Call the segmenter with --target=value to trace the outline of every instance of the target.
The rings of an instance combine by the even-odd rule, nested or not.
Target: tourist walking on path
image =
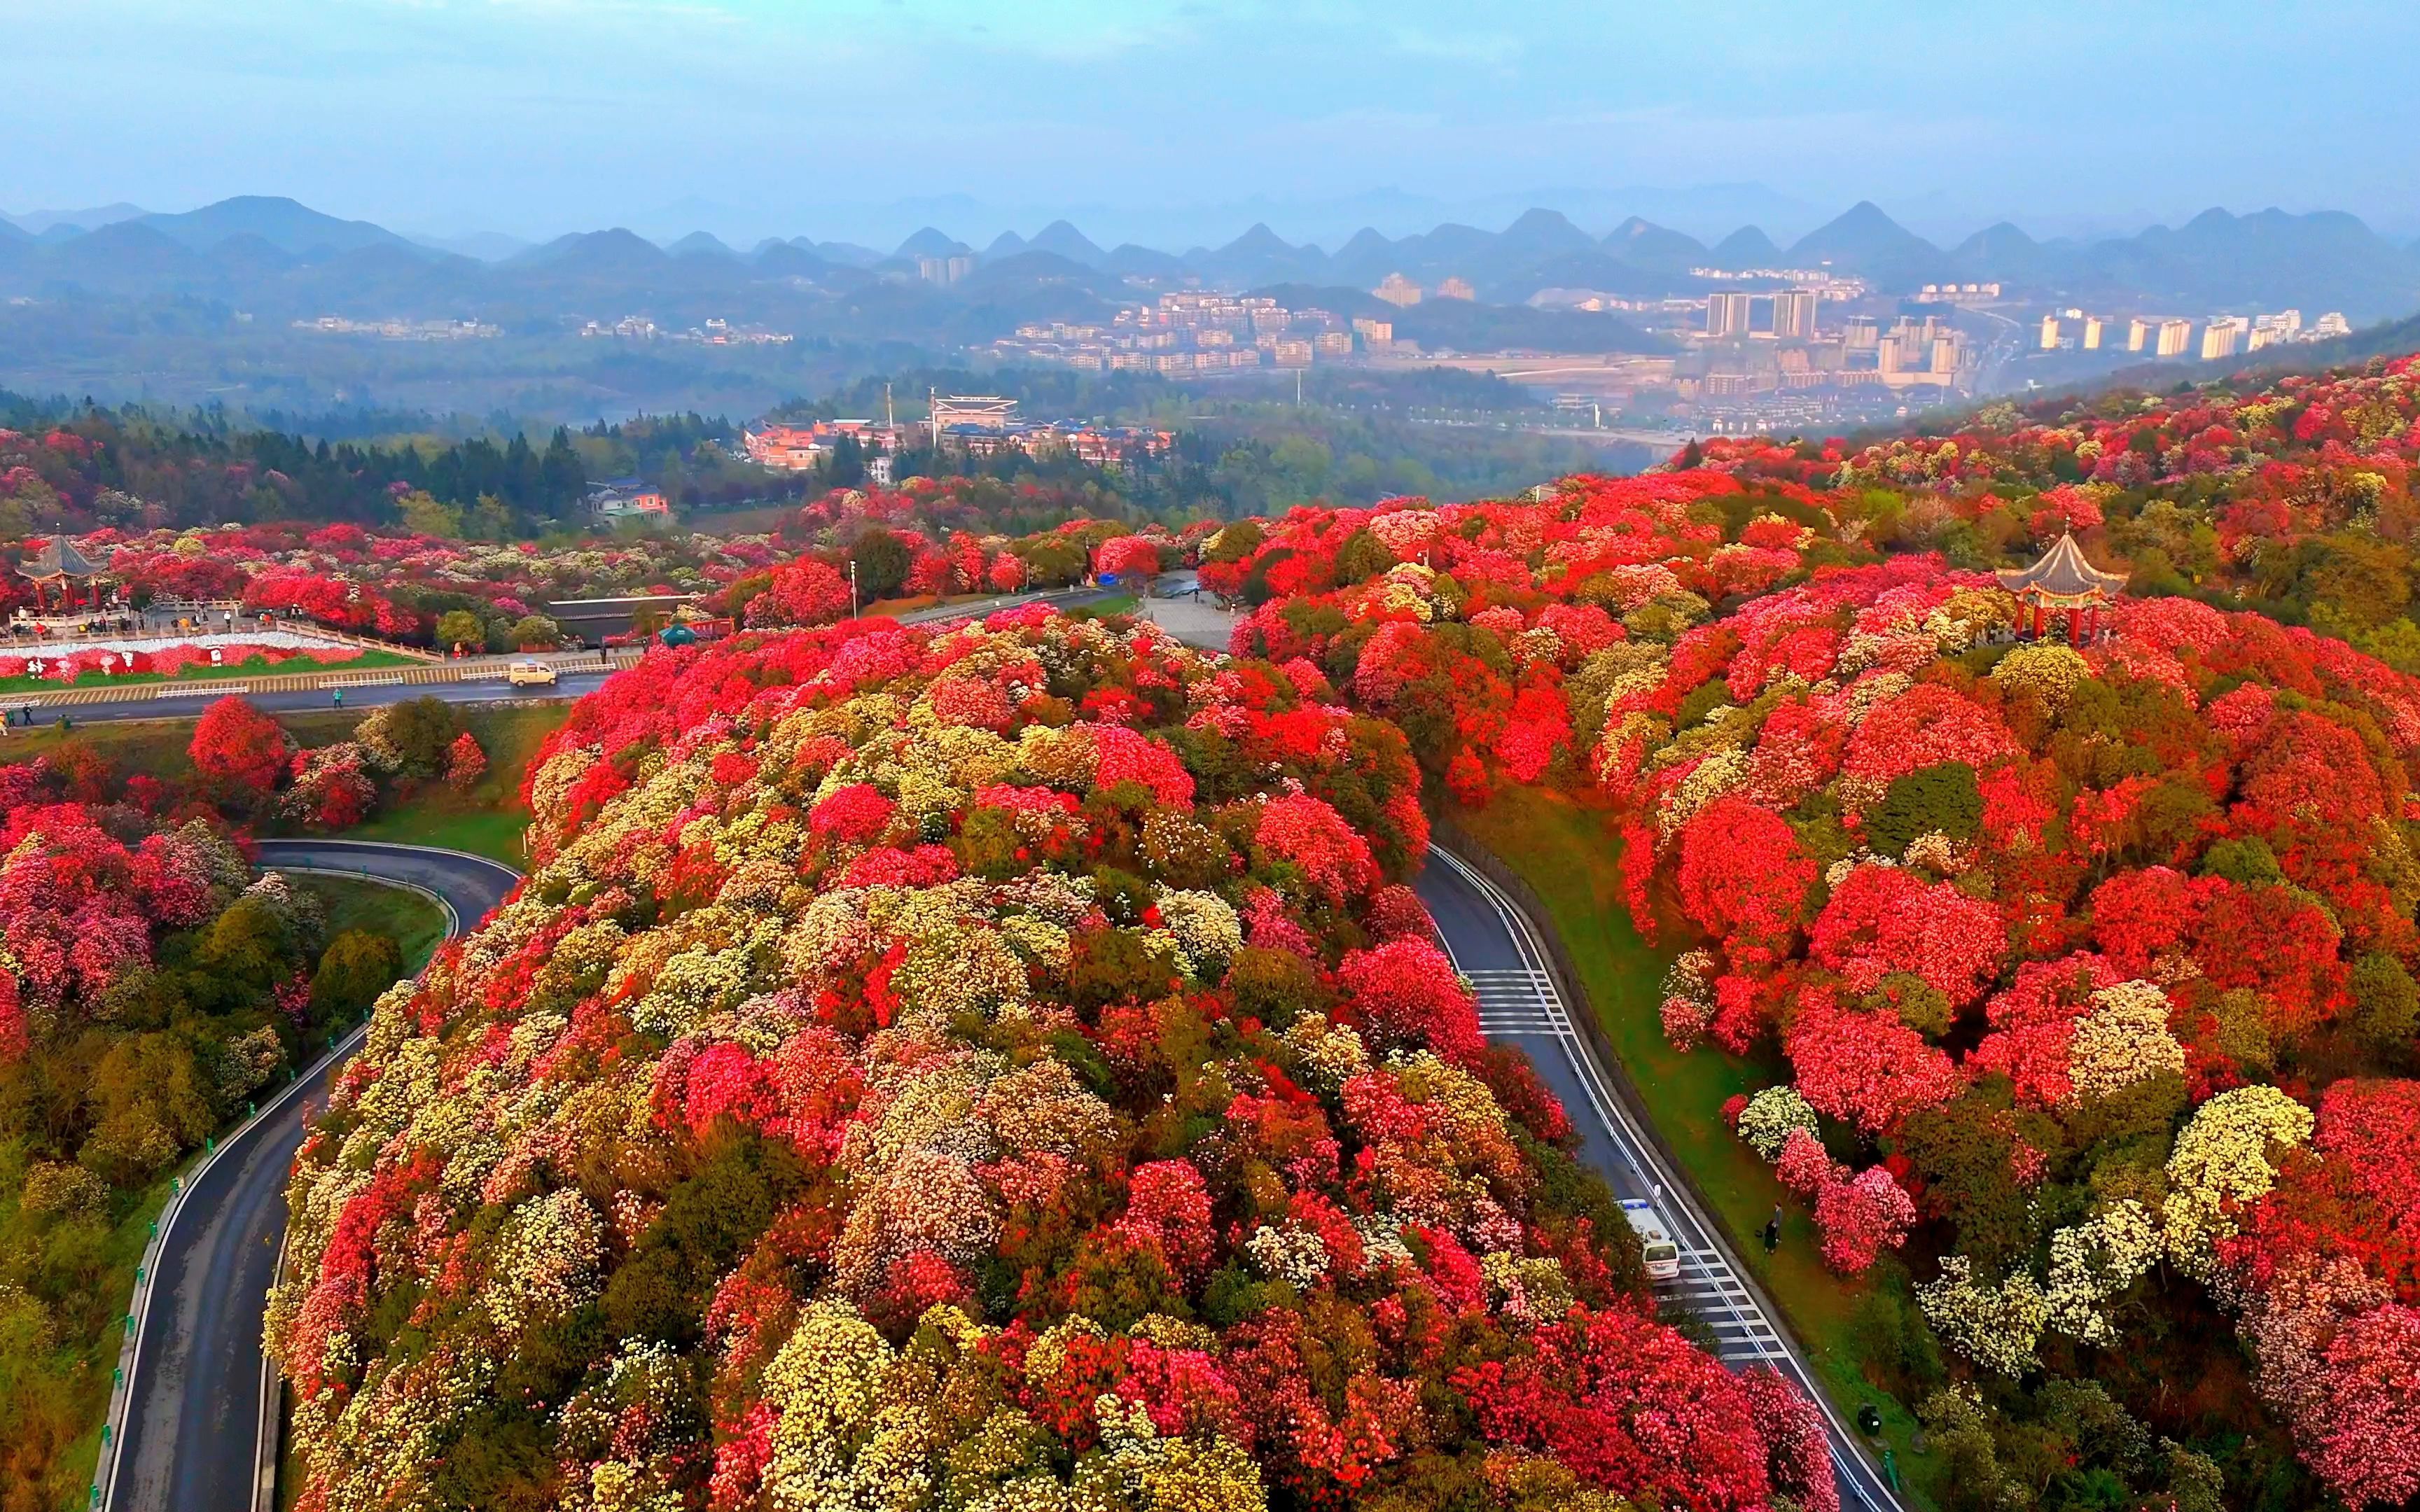
[[[1776,1202],[1762,1233],[1764,1248],[1769,1257],[1776,1253],[1783,1219],[1782,1206]]]

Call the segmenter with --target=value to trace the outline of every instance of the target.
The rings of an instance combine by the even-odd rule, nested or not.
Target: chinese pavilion
[[[33,582],[38,607],[43,609],[70,609],[99,606],[99,581],[102,570],[64,536],[54,536],[31,560],[20,564],[18,571]]]
[[[2126,580],[2125,575],[2097,569],[2087,560],[2071,533],[2064,533],[2034,564],[2020,570],[1997,572],[2000,584],[2017,597],[2024,612],[2019,626],[2036,640],[2044,637],[2053,614],[2064,612],[2066,639],[2072,644],[2086,644],[2104,636],[2100,614]]]

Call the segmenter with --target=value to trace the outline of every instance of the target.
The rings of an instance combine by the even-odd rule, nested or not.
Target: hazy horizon
[[[2199,8],[2190,35],[2152,14],[2061,2],[2018,17],[1959,17],[1954,48],[1936,16],[1860,14],[1818,30],[1767,2],[1705,19],[1627,6],[1546,4],[1483,19],[1445,5],[1034,2],[1007,10],[962,0],[833,0],[799,8],[749,0],[511,0],[477,7],[380,0],[263,0],[238,15],[186,0],[95,0],[75,27],[20,27],[22,118],[48,123],[46,147],[0,168],[0,206],[20,214],[127,202],[172,213],[239,193],[276,194],[420,237],[499,233],[528,240],[619,224],[659,239],[701,228],[742,245],[768,235],[892,242],[927,223],[975,245],[1064,216],[1100,242],[1218,243],[1264,220],[1290,239],[1332,243],[1367,223],[1392,236],[1459,219],[1493,229],[1537,203],[1600,231],[1630,212],[1704,237],[1755,223],[1784,241],[1866,198],[1936,241],[2010,218],[2038,236],[2125,234],[2208,208],[2350,211],[2390,236],[2420,231],[2420,201],[2397,147],[2420,119],[2399,74],[2420,14],[2371,3],[2332,7],[2324,32],[2240,0]],[[2291,92],[2297,130],[2282,133],[2247,98]]]

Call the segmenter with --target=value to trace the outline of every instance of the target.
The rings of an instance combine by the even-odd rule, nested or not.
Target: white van
[[[1630,1198],[1621,1200],[1621,1210],[1641,1244],[1645,1273],[1649,1280],[1655,1282],[1676,1279],[1680,1272],[1679,1248],[1664,1222],[1647,1199]]]

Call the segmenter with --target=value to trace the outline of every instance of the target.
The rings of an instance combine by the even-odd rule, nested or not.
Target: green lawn
[[[487,773],[469,794],[458,795],[441,783],[427,783],[408,797],[392,797],[366,822],[344,832],[346,838],[439,846],[486,856],[520,869],[527,864],[522,843],[529,814],[518,806],[521,777],[544,738],[563,724],[572,705],[567,702],[524,702],[462,710],[462,717],[489,758]],[[338,737],[353,717],[334,717],[332,712],[287,717],[284,722],[302,738],[317,744]],[[304,733],[304,721],[328,720],[335,728],[328,733]]]
[[[527,866],[522,839],[529,816],[507,811],[451,810],[432,798],[389,808],[366,821],[341,832],[341,838],[433,846],[467,852],[495,859],[520,870]]]
[[[445,914],[438,905],[414,891],[370,880],[318,874],[298,874],[291,879],[297,887],[318,900],[326,915],[330,937],[351,928],[388,935],[397,940],[406,972],[417,972],[446,936]]]
[[[146,774],[169,781],[190,779],[194,771],[187,752],[193,733],[194,716],[178,719],[146,719],[80,723],[70,732],[63,732],[55,718],[31,729],[16,727],[0,735],[0,764],[24,761],[71,746],[95,752],[123,772]]]
[[[1455,812],[1460,827],[1512,868],[1543,900],[1578,971],[1592,1011],[1607,1031],[1661,1135],[1812,1358],[1838,1410],[1847,1418],[1868,1401],[1881,1410],[1900,1467],[1921,1490],[1940,1467],[1910,1452],[1916,1421],[1898,1401],[1865,1379],[1854,1345],[1853,1318],[1873,1281],[1842,1281],[1822,1266],[1812,1217],[1802,1201],[1787,1196],[1768,1166],[1731,1133],[1719,1112],[1727,1098],[1789,1080],[1777,1057],[1747,1061],[1709,1048],[1683,1054],[1670,1046],[1660,1027],[1661,980],[1675,949],[1651,948],[1634,929],[1621,895],[1619,831],[1606,813],[1547,790],[1516,786],[1499,795],[1484,810]],[[1759,1233],[1777,1200],[1787,1215],[1779,1252],[1769,1258]]]
[[[542,740],[568,717],[569,702],[521,701],[458,708],[458,715],[489,754],[489,771],[468,795],[458,795],[438,782],[424,783],[408,795],[389,794],[382,808],[365,824],[346,832],[349,837],[442,846],[487,856],[519,867],[522,863],[521,837],[527,819],[518,808],[520,777]],[[172,781],[190,779],[194,772],[188,751],[194,717],[113,721],[82,725],[64,734],[54,722],[0,739],[0,763],[24,760],[71,745],[91,750],[125,773],[143,773]],[[302,746],[320,746],[348,738],[368,711],[326,709],[281,714],[277,720]],[[301,833],[271,821],[262,825],[262,833]]]
[[[169,682],[189,683],[231,680],[317,671],[355,671],[417,665],[414,659],[388,652],[371,651],[341,662],[317,663],[302,656],[273,662],[264,656],[255,656],[240,663],[215,666],[200,665],[185,668],[172,677],[155,672],[107,673],[97,671],[85,672],[64,684],[55,679],[22,675],[0,678],[0,694],[16,694],[117,684],[144,685]]]

